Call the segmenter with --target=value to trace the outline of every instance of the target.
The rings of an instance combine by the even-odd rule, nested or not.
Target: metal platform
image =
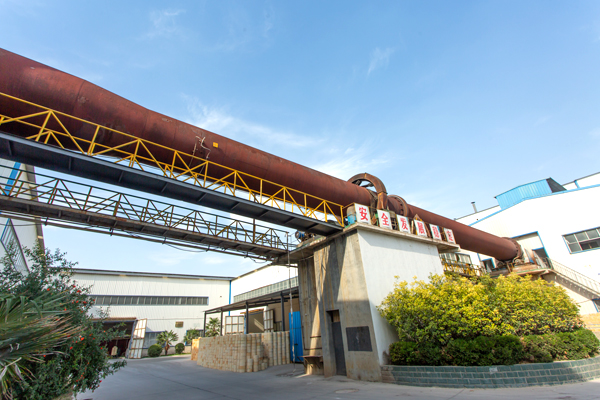
[[[343,228],[337,224],[318,220],[284,210],[243,199],[148,172],[92,157],[0,132],[0,157],[51,170],[151,194],[223,211],[289,228],[326,236],[341,231]]]

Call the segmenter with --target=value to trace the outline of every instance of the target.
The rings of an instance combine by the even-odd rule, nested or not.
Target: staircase
[[[516,264],[510,263],[504,264],[502,267],[491,271],[490,276],[495,277],[512,273],[519,275],[531,275],[540,277],[544,275],[554,274],[556,283],[560,284],[590,300],[596,305],[596,312],[600,303],[600,282],[563,265],[558,262],[548,258],[536,258],[534,262]],[[600,313],[598,313],[598,318],[593,324],[597,332],[597,334],[600,338]],[[594,313],[591,303],[587,309],[587,313]]]
[[[562,278],[581,288],[586,290],[596,298],[600,298],[600,282],[599,282],[580,273],[553,260],[548,258],[540,260],[546,267],[554,272]]]

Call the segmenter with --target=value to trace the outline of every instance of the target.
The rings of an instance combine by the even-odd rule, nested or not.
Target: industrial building
[[[579,305],[583,315],[598,312],[600,304],[600,214],[597,207],[600,202],[600,173],[596,173],[562,185],[550,178],[521,185],[496,196],[498,205],[457,219],[457,221],[497,236],[512,238],[523,247],[522,263],[541,266],[540,275],[564,287]],[[470,252],[463,249],[461,254],[476,263],[480,263],[491,273],[505,264],[483,254]]]
[[[286,295],[281,303],[280,293],[289,294],[290,285],[296,289],[295,310],[298,311],[297,292],[297,269],[283,266],[265,266],[236,278],[215,276],[99,270],[76,268],[72,278],[80,285],[89,288],[89,293],[95,304],[94,311],[103,310],[108,316],[104,323],[108,326],[122,325],[128,336],[114,343],[118,347],[120,355],[126,355],[131,346],[129,337],[138,321],[145,321],[141,357],[145,356],[149,347],[156,342],[156,337],[159,333],[171,330],[176,333],[181,341],[189,330],[195,329],[203,332],[207,318],[216,317],[222,321],[222,334],[228,334],[264,331],[281,331],[284,326],[289,326],[290,301]],[[245,306],[233,311],[220,311],[223,307],[235,303],[250,301],[277,292],[277,301],[266,307],[251,307],[251,325],[245,327]]]
[[[265,344],[281,349],[281,334],[273,335],[275,331],[299,330],[299,339],[290,331],[291,349],[301,348],[308,372],[328,376],[339,374],[356,380],[382,381],[382,365],[388,364],[388,346],[399,338],[394,330],[380,315],[377,308],[396,280],[428,279],[431,274],[443,274],[449,265],[462,265],[466,276],[476,271],[472,264],[482,263],[492,274],[514,271],[541,276],[567,287],[584,312],[591,311],[600,292],[593,280],[600,223],[596,209],[600,187],[593,176],[563,186],[550,179],[518,187],[497,197],[500,206],[456,221],[409,204],[399,196],[390,194],[381,179],[367,173],[358,174],[345,181],[152,111],[86,81],[4,50],[0,69],[0,156],[56,171],[190,204],[194,209],[185,209],[122,193],[96,194],[91,186],[78,195],[49,189],[51,195],[34,202],[21,195],[0,197],[3,210],[86,226],[112,234],[131,234],[155,242],[174,241],[183,246],[269,261],[270,265],[237,278],[77,270],[75,279],[89,287],[98,310],[107,308],[111,324],[126,323],[132,334],[116,346],[138,359],[160,331],[173,330],[182,337],[188,329],[203,328],[208,316],[219,315],[222,334],[267,332],[258,344],[255,336],[200,339],[220,356],[213,366],[249,370],[269,362],[263,359]],[[305,240],[296,248],[290,245],[288,232],[256,224],[256,220],[301,232]],[[200,206],[245,217],[246,221],[198,212]],[[287,266],[297,264],[297,275]],[[61,180],[66,188],[72,183]]]
[[[43,248],[44,244],[42,226],[39,218],[31,218],[27,221],[16,219],[4,212],[0,213],[0,227],[1,231],[0,240],[0,257],[4,257],[8,249],[13,249],[13,265],[22,272],[26,273],[28,270],[28,262],[22,251],[23,246],[27,247],[31,249],[38,243]],[[33,167],[17,162],[0,159],[0,186],[3,193],[7,195],[14,189],[14,183],[19,175],[31,175],[34,171]]]
[[[151,273],[83,269],[74,269],[73,279],[80,285],[91,289],[89,293],[95,304],[94,311],[103,310],[109,315],[105,322],[110,326],[123,324],[128,336],[132,333],[136,322],[145,321],[141,356],[145,356],[149,346],[156,343],[156,337],[160,332],[173,330],[182,342],[186,332],[193,329],[203,330],[204,311],[215,306],[229,304],[231,278],[213,276]],[[119,348],[119,354],[125,355],[131,344],[129,336],[114,344]]]

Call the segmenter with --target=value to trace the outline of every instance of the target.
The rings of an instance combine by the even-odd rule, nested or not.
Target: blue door
[[[290,313],[289,317],[290,325],[290,352],[291,350],[290,359],[293,362],[303,362],[303,350],[302,339],[301,322],[300,311],[295,311],[297,312]]]

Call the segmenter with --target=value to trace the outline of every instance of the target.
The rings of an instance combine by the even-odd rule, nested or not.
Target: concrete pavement
[[[292,365],[272,367],[260,372],[243,374],[204,368],[191,361],[189,355],[153,359],[129,360],[127,366],[116,374],[105,379],[94,393],[86,393],[78,395],[77,400],[205,400],[228,400],[279,399],[292,400],[315,399],[423,399],[431,400],[528,399],[585,400],[600,399],[600,379],[584,383],[557,386],[535,387],[511,389],[463,389],[425,388],[355,381],[340,376],[326,379],[321,376],[303,376],[303,367],[298,364],[295,371]]]

